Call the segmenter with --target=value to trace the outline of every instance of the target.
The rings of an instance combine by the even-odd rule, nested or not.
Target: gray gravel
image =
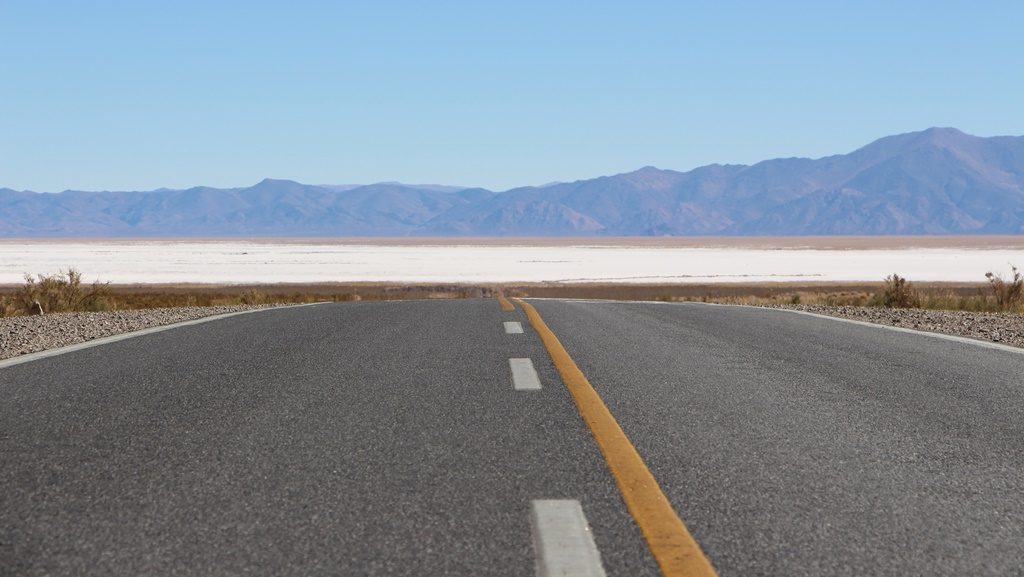
[[[769,308],[784,308],[874,323],[972,338],[1020,347],[1024,347],[1024,315],[1009,313],[991,313],[913,309],[890,309],[846,306],[806,305],[783,305]]]
[[[75,344],[108,336],[220,314],[263,308],[273,305],[231,305],[233,306],[187,307],[102,312],[60,313],[35,316],[0,317],[0,359],[8,358],[49,349]]]

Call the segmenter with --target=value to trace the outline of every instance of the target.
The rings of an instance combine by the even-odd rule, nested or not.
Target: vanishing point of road
[[[274,309],[175,328],[23,362],[0,362],[0,575],[620,575],[1024,575],[1024,353],[1006,349],[775,310],[710,305],[546,300],[460,300],[343,303]]]

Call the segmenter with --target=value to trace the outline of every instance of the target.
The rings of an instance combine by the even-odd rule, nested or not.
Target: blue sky
[[[884,135],[950,125],[977,135],[1024,134],[1024,3],[968,1],[731,2],[467,1],[257,2],[0,0],[0,186],[41,191],[249,185],[267,176],[311,183],[362,183],[390,180],[484,186],[499,189],[629,171],[647,165],[682,170],[713,162],[748,163],[779,156],[820,156],[846,152]]]

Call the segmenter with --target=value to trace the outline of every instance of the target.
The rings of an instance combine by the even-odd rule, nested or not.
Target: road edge
[[[161,325],[139,330],[109,336],[74,344],[36,352],[6,359],[0,360],[0,369],[21,364],[117,342],[132,338],[144,336],[186,326],[191,326],[242,315],[282,309],[295,308],[325,304],[326,302],[322,302],[280,306],[219,314],[165,325]]]
[[[742,308],[765,311],[776,311],[803,315],[852,324],[942,339],[963,344],[968,344],[1015,354],[1024,354],[1024,348],[956,335],[895,326],[852,319],[792,309],[728,303],[717,303],[697,301],[677,301],[673,302],[661,301],[586,299],[540,298],[528,297],[532,300],[546,300],[600,304],[643,304],[667,306],[681,306],[692,305],[720,307]]]
[[[1023,348],[967,337],[942,333],[876,323],[792,309],[768,307],[762,307],[747,305],[732,305],[713,303],[670,303],[674,304],[705,304],[717,306],[732,306],[752,309],[778,311],[809,316],[818,318],[864,326],[885,329],[897,332],[907,333],[931,337],[964,344],[968,344],[990,349],[1017,354],[1024,354]]]

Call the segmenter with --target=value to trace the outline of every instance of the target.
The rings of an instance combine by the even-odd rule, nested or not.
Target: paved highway
[[[598,575],[700,574],[705,557],[720,575],[1017,575],[1024,569],[1024,355],[948,340],[770,310],[685,304],[530,301],[565,355],[560,358],[521,306],[505,312],[495,300],[331,304],[255,313],[179,328],[0,368],[0,575],[533,575],[569,570]],[[568,388],[562,378],[578,366],[580,378]],[[679,523],[679,536],[658,500]],[[580,398],[590,390],[601,407]]]

